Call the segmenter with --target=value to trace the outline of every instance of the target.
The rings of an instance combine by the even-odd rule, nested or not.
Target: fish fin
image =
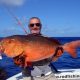
[[[78,41],[74,41],[64,44],[63,47],[64,51],[68,52],[73,58],[76,58],[77,56],[77,48],[80,47],[80,40],[76,40]]]

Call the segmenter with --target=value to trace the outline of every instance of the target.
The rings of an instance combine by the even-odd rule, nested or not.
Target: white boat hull
[[[80,80],[80,69],[61,69],[57,71],[60,71],[60,73],[55,73],[56,78],[60,80]],[[8,80],[23,80],[23,78],[22,73],[19,73],[7,79]]]

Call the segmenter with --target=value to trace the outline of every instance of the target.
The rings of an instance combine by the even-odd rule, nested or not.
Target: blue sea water
[[[71,67],[71,69],[80,68],[80,48],[78,48],[77,51],[77,55],[78,55],[76,59],[75,57],[75,59],[71,57],[68,53],[65,53],[55,62],[52,64],[58,69],[66,69],[66,68],[70,69]],[[22,69],[19,67],[15,65],[14,66],[13,59],[9,58],[4,55],[3,54],[3,58],[4,59],[0,60],[0,68],[3,68],[7,73],[7,78],[12,76],[20,72],[21,72]],[[80,40],[80,37],[54,37],[57,39],[62,43],[60,44],[65,44],[65,43],[77,40]]]

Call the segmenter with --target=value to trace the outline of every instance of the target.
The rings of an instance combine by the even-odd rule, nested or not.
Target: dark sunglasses
[[[34,24],[29,24],[29,27],[34,27],[35,24],[37,27],[41,27],[41,23],[32,23]]]

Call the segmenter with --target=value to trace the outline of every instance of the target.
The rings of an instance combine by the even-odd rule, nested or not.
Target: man
[[[29,67],[24,68],[23,72],[23,76],[24,80],[57,80],[56,77],[55,77],[52,69],[50,65],[49,67],[50,61],[50,59],[45,59],[40,61],[34,62],[32,62],[32,67],[33,68]],[[32,17],[31,19],[30,17],[28,28],[29,26],[30,32],[30,34],[37,35],[41,35],[41,31],[42,25],[40,19],[37,17]],[[56,68],[51,64],[53,67],[55,71],[56,72],[57,72]]]

